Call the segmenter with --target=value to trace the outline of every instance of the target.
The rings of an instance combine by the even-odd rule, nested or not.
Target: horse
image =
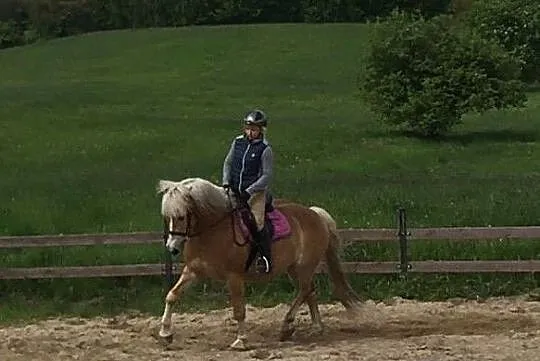
[[[165,247],[173,254],[183,253],[184,265],[178,280],[166,295],[159,336],[166,342],[172,342],[173,335],[171,318],[173,305],[188,286],[204,277],[225,282],[227,286],[234,319],[236,323],[236,339],[228,346],[232,349],[242,350],[246,348],[247,336],[245,324],[246,310],[244,294],[245,283],[254,281],[268,282],[278,275],[286,273],[292,281],[296,281],[298,291],[283,320],[280,332],[280,341],[288,340],[295,331],[293,323],[300,306],[305,302],[309,307],[312,324],[316,332],[323,333],[325,329],[318,308],[313,277],[319,264],[325,259],[333,285],[333,293],[348,311],[356,312],[359,308],[360,299],[347,281],[338,256],[340,241],[335,221],[327,211],[317,206],[308,207],[291,201],[275,200],[274,215],[287,225],[285,233],[277,234],[275,229],[271,247],[273,269],[269,274],[244,269],[249,250],[249,239],[239,214],[243,205],[224,188],[202,178],[194,177],[178,181],[160,180],[156,188],[158,194],[162,194],[161,215],[163,220]]]

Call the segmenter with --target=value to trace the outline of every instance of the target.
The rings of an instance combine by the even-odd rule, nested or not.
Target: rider
[[[266,138],[267,117],[263,111],[256,109],[247,113],[244,119],[243,134],[236,137],[233,141],[223,164],[223,187],[232,190],[242,202],[248,206],[255,221],[256,229],[251,230],[260,253],[256,263],[259,272],[268,273],[272,270],[270,236],[267,227],[264,227],[265,215],[265,208],[269,194],[269,184],[272,177],[273,157],[272,148]]]

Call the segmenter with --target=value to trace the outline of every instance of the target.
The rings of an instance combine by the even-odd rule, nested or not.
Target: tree
[[[495,1],[485,0],[475,0],[466,14],[466,21],[478,31],[483,37],[497,41],[514,56],[520,58],[522,70],[522,80],[528,83],[540,80],[540,2],[536,0],[499,0]]]
[[[379,114],[383,121],[406,128],[415,133],[425,136],[436,136],[444,134],[461,121],[464,114],[472,111],[481,112],[494,108],[500,109],[512,106],[523,106],[526,99],[523,84],[518,79],[520,75],[519,63],[495,42],[480,36],[470,28],[461,26],[449,15],[441,15],[427,20],[421,16],[414,16],[395,11],[387,20],[376,25],[375,35],[371,43],[363,72],[360,76],[360,88],[372,110]]]

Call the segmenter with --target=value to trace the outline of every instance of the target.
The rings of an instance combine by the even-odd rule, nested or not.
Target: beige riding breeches
[[[264,226],[265,214],[265,191],[255,193],[249,198],[248,203],[255,219],[258,231],[262,230]]]

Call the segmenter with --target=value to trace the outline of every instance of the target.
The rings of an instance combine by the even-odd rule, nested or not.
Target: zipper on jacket
[[[248,152],[250,148],[251,144],[252,143],[248,143],[248,145],[243,155],[242,160],[242,167],[240,172],[239,181],[239,188],[238,190],[240,194],[242,192],[241,187],[242,189],[242,178],[245,166],[245,159]]]

